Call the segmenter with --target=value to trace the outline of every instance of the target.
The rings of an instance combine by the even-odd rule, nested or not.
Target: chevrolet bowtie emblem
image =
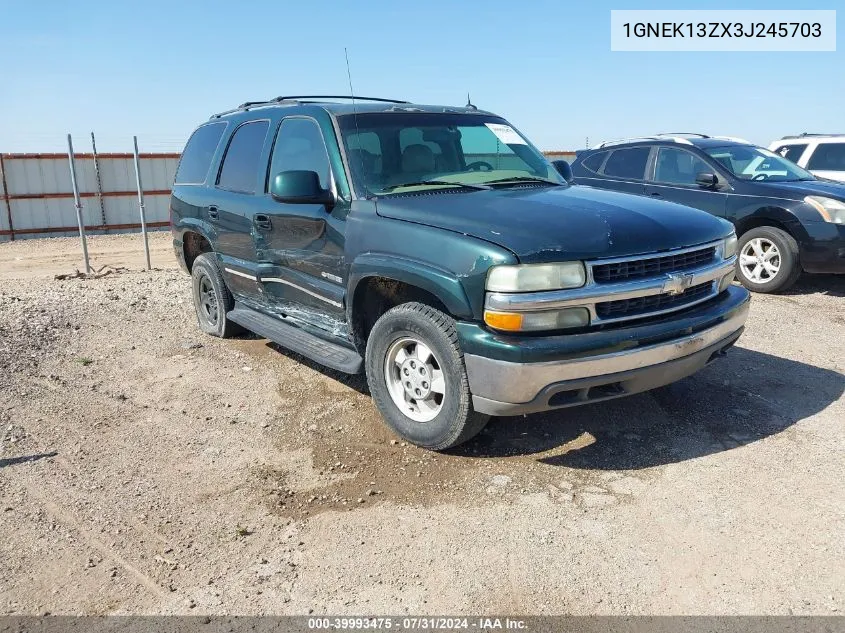
[[[682,274],[668,273],[667,275],[668,279],[663,283],[663,292],[672,295],[677,295],[681,294],[692,285],[694,276],[691,274]]]

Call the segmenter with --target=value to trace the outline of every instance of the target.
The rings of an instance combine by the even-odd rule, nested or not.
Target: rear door
[[[598,186],[622,192],[641,195],[644,193],[644,180],[651,150],[650,146],[635,146],[612,150],[606,159],[601,170],[602,179]],[[587,184],[597,184],[596,181],[591,181]]]
[[[235,130],[230,139],[216,177],[214,202],[208,208],[210,220],[216,229],[218,254],[226,283],[238,299],[250,299],[260,302],[260,290],[257,278],[256,255],[252,235],[252,217],[260,208],[260,178],[263,174],[261,158],[264,154],[270,123],[267,119],[243,122]]]
[[[284,118],[279,125],[260,202],[260,208],[253,217],[255,246],[258,254],[258,274],[266,301],[274,311],[309,322],[313,325],[337,333],[345,322],[344,303],[346,273],[344,255],[346,218],[349,208],[347,202],[340,198],[332,209],[320,204],[292,204],[279,202],[270,196],[268,190],[269,180],[282,171],[295,170],[309,170],[318,173],[322,187],[337,190],[331,168],[324,136],[320,126],[314,118],[296,115]]]
[[[645,193],[650,197],[682,204],[705,211],[723,218],[726,213],[726,205],[729,187],[722,177],[721,188],[704,188],[695,183],[697,173],[707,172],[719,175],[719,170],[691,152],[678,147],[668,146],[656,147],[656,155],[650,167],[649,181],[645,187]]]

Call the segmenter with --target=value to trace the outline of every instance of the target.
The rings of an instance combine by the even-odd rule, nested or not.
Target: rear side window
[[[604,174],[608,176],[635,179],[644,179],[646,165],[650,151],[650,147],[636,147],[616,150],[611,153],[604,167]]]
[[[270,121],[262,120],[243,124],[234,132],[227,148],[217,182],[220,188],[242,193],[255,193],[259,170],[259,162]]]
[[[208,171],[220,140],[227,124],[226,122],[217,122],[203,125],[194,131],[187,143],[181,157],[175,178],[175,184],[204,184]]]
[[[774,150],[775,153],[795,163],[797,163],[807,146],[807,144],[789,144],[785,145],[781,145]]]
[[[816,148],[809,160],[807,165],[807,169],[841,171],[845,171],[845,143],[820,143]]]
[[[582,161],[582,165],[587,169],[594,172],[598,172],[599,169],[607,154],[607,152],[599,152],[589,156]]]

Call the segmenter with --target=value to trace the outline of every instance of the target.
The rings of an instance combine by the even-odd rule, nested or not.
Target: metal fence
[[[3,207],[0,217],[0,241],[26,237],[79,234],[67,154],[8,154],[0,154],[0,203]],[[140,228],[140,222],[135,170],[132,153],[75,153],[76,174],[82,205],[83,222],[88,233],[122,232]],[[140,154],[140,169],[144,190],[147,228],[159,228],[167,226],[169,218],[169,195],[179,158],[178,153]]]
[[[7,154],[0,154],[0,199],[4,208],[0,214],[0,241],[55,235],[78,235],[78,230],[74,197],[67,154]],[[130,231],[140,229],[140,221],[135,170],[132,153],[73,153],[82,207],[82,219],[88,234]],[[180,155],[176,153],[145,153],[139,155],[141,179],[144,190],[147,229],[166,228],[169,220],[169,197]],[[552,160],[559,159],[574,160],[574,152],[551,151],[545,154]]]

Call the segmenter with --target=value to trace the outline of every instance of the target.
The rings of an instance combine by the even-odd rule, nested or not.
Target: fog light
[[[735,270],[733,270],[723,277],[719,285],[719,293],[725,290],[731,285],[735,278]]]
[[[492,328],[499,330],[515,332],[522,331],[548,331],[584,327],[590,324],[590,315],[588,309],[581,307],[536,312],[514,313],[485,310],[484,317],[485,323]]]

